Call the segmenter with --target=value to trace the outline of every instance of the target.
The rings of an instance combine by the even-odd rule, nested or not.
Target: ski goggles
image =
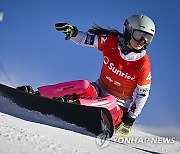
[[[145,41],[145,44],[148,44],[146,45],[150,44],[153,38],[153,35],[150,34],[139,30],[133,30],[132,34],[132,38],[136,41]]]
[[[153,38],[153,35],[150,34],[146,32],[140,30],[134,29],[133,28],[130,23],[129,23],[127,19],[126,19],[124,24],[126,29],[128,30],[134,40],[139,41],[140,41],[144,40],[147,45],[150,44]]]

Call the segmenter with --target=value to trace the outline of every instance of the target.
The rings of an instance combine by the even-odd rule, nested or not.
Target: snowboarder
[[[103,97],[112,102],[113,102],[112,98],[109,98],[109,96],[113,96],[117,102],[116,108],[110,109],[113,119],[113,123],[115,128],[116,134],[123,136],[127,136],[130,132],[133,124],[135,120],[141,112],[149,96],[150,87],[151,83],[151,63],[145,49],[150,45],[154,36],[155,32],[155,25],[153,21],[147,16],[143,15],[133,15],[125,20],[124,25],[123,33],[120,33],[118,30],[109,28],[103,28],[96,25],[85,33],[77,29],[77,27],[73,26],[68,23],[56,23],[55,28],[65,34],[65,40],[71,40],[76,43],[80,45],[92,47],[96,48],[102,52],[103,58],[103,64],[100,75],[99,79],[95,82],[90,83],[87,81],[76,81],[65,83],[66,87],[68,85],[71,90],[73,84],[78,85],[83,85],[70,92],[77,94],[79,90],[79,96],[94,99],[101,98]],[[51,98],[55,95],[55,89],[58,87],[63,87],[63,84],[56,84],[58,85],[45,86],[38,88],[40,95]],[[77,95],[71,95],[72,99],[76,99]],[[62,96],[66,93],[61,92]],[[52,92],[47,91],[51,89]],[[135,92],[135,95],[132,93]]]

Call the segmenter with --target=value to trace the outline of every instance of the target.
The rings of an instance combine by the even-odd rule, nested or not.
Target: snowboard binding
[[[57,100],[61,102],[63,102],[75,104],[80,105],[80,100],[79,102],[78,97],[76,93],[71,94],[73,95],[66,95],[62,97],[54,97],[51,99]]]
[[[24,86],[19,86],[15,89],[22,91],[26,93],[37,95],[39,95],[38,91],[34,91],[32,87],[29,85],[22,85]]]

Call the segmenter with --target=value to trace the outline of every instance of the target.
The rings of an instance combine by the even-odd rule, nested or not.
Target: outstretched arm
[[[67,23],[59,23],[55,24],[55,26],[56,30],[63,32],[65,35],[65,40],[69,40],[70,39],[74,42],[80,45],[86,46],[93,47],[97,48],[98,46],[98,39],[97,35],[86,32],[88,33],[84,33],[84,32],[78,30],[76,27],[71,25]]]

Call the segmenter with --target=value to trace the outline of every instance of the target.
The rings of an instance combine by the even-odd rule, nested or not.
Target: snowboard
[[[103,134],[108,137],[112,137],[113,135],[114,129],[111,115],[109,111],[105,108],[88,106],[73,104],[65,102],[61,102],[57,100],[50,99],[36,95],[30,94],[2,84],[0,84],[0,94],[4,97],[11,99],[13,103],[15,103],[19,106],[27,109],[40,112],[43,114],[49,115],[53,115],[58,118],[69,123],[85,128],[90,132],[98,136],[99,134]]]

